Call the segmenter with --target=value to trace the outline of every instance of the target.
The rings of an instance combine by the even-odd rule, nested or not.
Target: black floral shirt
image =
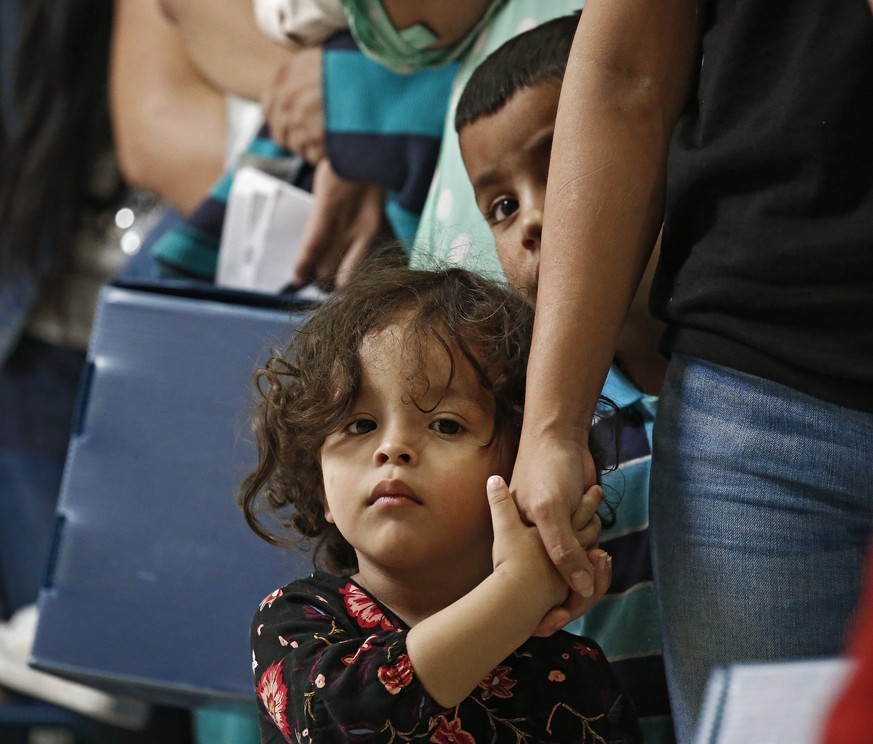
[[[618,685],[600,647],[591,640],[560,631],[550,638],[531,638],[480,682],[477,688],[457,706],[447,710],[431,698],[417,678],[406,651],[407,625],[350,579],[317,572],[265,597],[254,617],[251,638],[253,671],[259,710],[262,742],[326,743],[331,742],[426,742],[468,744],[479,742],[510,742],[517,744],[563,742],[624,744],[643,741],[631,704]]]

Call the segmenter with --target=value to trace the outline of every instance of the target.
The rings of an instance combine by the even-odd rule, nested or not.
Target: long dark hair
[[[14,58],[12,96],[3,114],[3,129],[0,146],[0,279],[24,272],[41,281],[65,270],[84,216],[103,212],[121,200],[126,191],[115,167],[104,159],[113,152],[107,89],[109,49],[113,13],[112,0],[24,0],[20,3],[21,19],[18,48]]]

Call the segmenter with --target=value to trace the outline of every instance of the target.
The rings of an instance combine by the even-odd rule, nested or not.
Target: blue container
[[[276,299],[230,291],[149,284],[115,284],[104,288],[93,332],[78,414],[68,453],[58,509],[57,534],[48,576],[39,598],[39,620],[31,665],[115,693],[172,705],[195,705],[218,701],[249,701],[253,698],[248,637],[250,620],[259,601],[276,587],[312,571],[308,555],[274,549],[251,533],[235,503],[236,489],[257,460],[247,421],[254,399],[251,375],[270,347],[283,346],[307,316],[305,307],[280,306]]]

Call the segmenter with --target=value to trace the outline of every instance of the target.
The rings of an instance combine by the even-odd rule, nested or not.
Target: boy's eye
[[[376,425],[375,421],[368,419],[358,419],[347,425],[345,429],[346,433],[354,435],[359,435],[368,433],[376,429]]]
[[[431,428],[438,433],[446,435],[452,435],[460,433],[463,427],[458,422],[451,419],[438,419],[431,424]]]
[[[493,202],[486,216],[486,218],[490,224],[497,224],[505,220],[518,210],[518,202],[515,198],[509,197],[502,197]]]

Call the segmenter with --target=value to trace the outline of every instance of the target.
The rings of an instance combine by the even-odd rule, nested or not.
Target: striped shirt
[[[613,557],[613,578],[607,595],[582,617],[567,626],[569,632],[592,637],[601,645],[612,664],[616,674],[635,704],[648,743],[665,744],[674,742],[662,652],[662,639],[654,592],[649,535],[649,504],[648,499],[652,436],[657,398],[641,393],[613,364],[601,393],[617,405],[617,411],[602,410],[603,417],[619,416],[621,422],[619,442],[616,467],[603,475],[604,499],[615,507],[615,524],[601,532],[600,546]]]

